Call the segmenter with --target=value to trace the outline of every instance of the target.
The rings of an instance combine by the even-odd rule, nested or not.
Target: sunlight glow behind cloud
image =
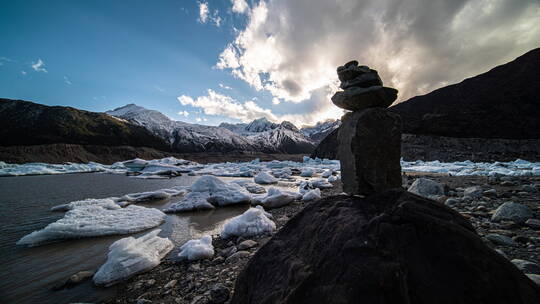
[[[299,103],[319,98],[317,109],[326,113],[330,112],[328,94],[314,94],[317,90],[337,89],[336,67],[352,59],[358,59],[361,63],[378,70],[385,84],[399,89],[399,102],[486,71],[495,66],[511,60],[540,44],[540,2],[533,0],[427,0],[401,1],[388,0],[370,1],[344,0],[336,2],[332,1],[297,0],[293,1],[275,0],[255,3],[247,10],[248,21],[246,26],[238,31],[235,39],[224,48],[217,61],[216,68],[226,70],[236,77],[244,81],[257,91],[267,91],[274,97],[284,101]],[[314,112],[307,114],[303,121],[309,121]],[[243,113],[242,117],[255,116]]]

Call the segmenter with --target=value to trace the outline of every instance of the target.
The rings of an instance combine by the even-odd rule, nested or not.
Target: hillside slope
[[[401,115],[404,123],[403,133],[467,138],[540,139],[540,48],[531,51],[506,64],[498,66],[487,72],[471,78],[466,79],[459,83],[438,89],[426,95],[414,97],[389,109]]]
[[[117,119],[105,114],[85,111],[69,107],[55,106],[47,106],[20,100],[0,99],[0,146],[18,146],[31,145],[54,144],[58,143],[90,145],[148,147],[160,150],[169,150],[168,144],[142,127]]]

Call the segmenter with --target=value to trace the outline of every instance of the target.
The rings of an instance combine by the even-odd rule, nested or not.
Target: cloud
[[[72,83],[67,76],[62,77],[64,78],[64,83],[66,83],[68,85],[72,85]]]
[[[318,110],[330,103],[326,96],[315,102],[317,90],[337,90],[336,67],[354,59],[377,70],[386,85],[399,89],[399,102],[412,97],[484,72],[495,66],[509,61],[531,49],[540,46],[540,3],[536,0],[415,0],[411,1],[385,0],[360,1],[356,0],[329,1],[323,0],[280,0],[266,1],[262,0],[247,9],[248,23],[237,32],[235,39],[225,46],[216,63],[216,68],[226,70],[259,91],[266,91],[280,100],[297,103],[311,101],[319,104]]]
[[[240,120],[246,122],[262,117],[266,117],[276,122],[277,118],[270,110],[261,108],[253,101],[248,101],[241,103],[232,98],[232,97],[220,94],[208,88],[206,96],[200,96],[194,99],[192,97],[184,95],[177,97],[180,103],[185,106],[187,105],[199,108],[207,115],[222,115]]]
[[[45,68],[45,63],[40,59],[39,58],[37,62],[33,62],[31,63],[31,67],[34,71],[38,72],[42,72],[46,73],[48,72]]]
[[[155,85],[154,88],[156,90],[160,92],[165,92],[165,89],[164,89],[159,86]]]
[[[185,117],[189,116],[189,112],[187,111],[181,111],[179,112],[178,113],[178,114]]]
[[[22,75],[26,75],[28,73],[26,71],[22,70],[21,73]]]
[[[279,99],[275,97],[273,97],[272,102],[272,104],[277,105],[279,105],[281,103]]]
[[[248,9],[249,7],[246,1],[244,0],[231,0],[232,4],[233,4],[232,11],[236,13],[245,13]]]
[[[208,22],[212,23],[218,27],[221,25],[222,20],[217,9],[215,10],[211,13],[210,10],[208,3],[203,1],[204,2],[198,2],[199,6],[199,16],[198,21],[203,24],[207,23]]]
[[[194,98],[184,95],[178,97],[179,102],[185,106],[191,106],[201,109],[204,114],[209,115],[221,115],[247,122],[263,117],[274,122],[280,122],[284,120],[288,120],[298,126],[305,125],[312,125],[319,121],[343,115],[343,111],[330,103],[320,104],[317,100],[324,99],[328,100],[332,91],[324,89],[316,90],[313,94],[313,98],[305,102],[305,108],[309,108],[309,113],[305,114],[288,114],[280,115],[273,113],[271,109],[266,109],[260,106],[253,100],[249,100],[242,103],[229,96],[220,94],[210,89],[209,88],[206,95]]]
[[[232,88],[228,86],[221,83],[219,83],[219,87],[220,87],[227,90],[231,90]]]
[[[9,58],[5,57],[0,57],[0,66],[2,66],[7,62],[13,62],[13,60]]]

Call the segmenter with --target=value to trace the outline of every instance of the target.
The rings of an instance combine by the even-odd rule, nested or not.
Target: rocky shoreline
[[[437,200],[452,208],[469,220],[479,234],[489,246],[521,266],[526,272],[540,274],[536,268],[540,262],[540,226],[538,225],[540,217],[540,177],[458,177],[443,175],[409,174],[404,177],[404,185],[410,186],[417,178],[427,178],[438,183],[443,187],[444,195],[439,196]],[[194,261],[180,261],[169,258],[151,271],[134,277],[119,286],[116,298],[107,300],[106,303],[227,303],[234,290],[234,284],[238,275],[258,249],[269,240],[269,236],[249,239],[233,238],[223,240],[217,235],[212,239],[216,254],[213,259]],[[499,205],[511,201],[528,206],[532,211],[532,220],[521,223],[505,220],[496,222],[491,219]],[[284,226],[291,218],[305,207],[310,202],[294,202],[284,207],[270,210],[278,230]],[[333,188],[322,191],[322,198],[342,193],[341,182],[335,182]],[[516,259],[532,262],[532,264],[515,261]],[[471,192],[471,187],[477,187],[475,191]],[[530,276],[533,280],[539,277]]]
[[[40,162],[52,164],[61,164],[67,162],[82,163],[95,162],[108,165],[128,159],[140,158],[149,160],[167,157],[173,157],[195,161],[200,163],[221,162],[226,159],[232,162],[243,161],[250,161],[258,157],[261,161],[282,160],[286,160],[301,161],[304,154],[271,154],[259,152],[229,153],[210,152],[192,153],[178,153],[158,150],[146,147],[86,145],[58,143],[58,144],[35,145],[21,146],[0,146],[0,160],[9,163],[19,164],[36,162]]]

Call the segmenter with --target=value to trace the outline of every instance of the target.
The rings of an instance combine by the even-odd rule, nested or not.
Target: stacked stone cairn
[[[402,125],[400,116],[386,109],[396,100],[398,91],[394,88],[384,87],[377,71],[365,66],[359,66],[357,61],[352,61],[337,68],[338,77],[341,82],[340,88],[344,91],[338,91],[331,99],[336,106],[352,112],[346,113],[342,118],[342,123],[338,136],[338,157],[341,163],[341,172],[344,192],[350,195],[367,195],[393,188],[401,187],[401,169],[400,165],[401,147],[401,135]]]

